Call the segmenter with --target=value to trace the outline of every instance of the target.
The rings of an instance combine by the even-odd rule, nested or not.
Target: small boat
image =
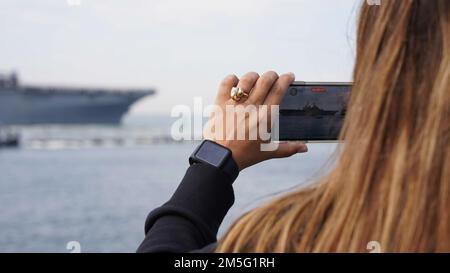
[[[10,133],[2,134],[0,131],[0,148],[10,148],[19,147],[20,144],[19,135]]]

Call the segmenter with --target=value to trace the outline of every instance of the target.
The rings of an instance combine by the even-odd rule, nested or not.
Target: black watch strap
[[[239,168],[236,162],[232,156],[230,156],[225,162],[223,167],[222,170],[223,171],[229,176],[232,182],[233,183],[237,178],[239,174]]]

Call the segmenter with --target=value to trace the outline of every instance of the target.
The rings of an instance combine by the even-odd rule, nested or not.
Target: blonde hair
[[[341,136],[344,143],[338,152],[338,160],[333,170],[313,187],[292,192],[251,211],[238,220],[219,243],[217,252],[367,252],[367,243],[378,240],[384,252],[450,252],[450,7],[450,0],[383,0],[380,6],[363,5],[360,12],[357,40],[357,54],[354,75],[354,83],[349,108]]]

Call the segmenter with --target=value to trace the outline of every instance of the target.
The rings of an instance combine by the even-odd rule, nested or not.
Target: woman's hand
[[[217,109],[222,110],[222,114],[213,113],[204,132],[204,137],[228,148],[232,151],[233,157],[241,170],[266,160],[274,158],[282,158],[291,156],[297,153],[302,153],[307,152],[307,147],[305,143],[301,142],[291,142],[277,143],[277,148],[272,151],[262,151],[261,145],[271,141],[266,136],[261,134],[260,128],[266,128],[269,133],[272,127],[271,114],[271,106],[279,106],[289,86],[295,80],[295,76],[291,73],[278,76],[277,73],[270,71],[260,76],[256,73],[252,72],[247,74],[240,79],[233,75],[226,77],[220,85],[216,101]],[[230,95],[231,90],[236,87],[241,89],[249,95],[238,101],[233,100]],[[261,106],[267,106],[267,111],[261,108]],[[252,110],[257,109],[256,113]]]

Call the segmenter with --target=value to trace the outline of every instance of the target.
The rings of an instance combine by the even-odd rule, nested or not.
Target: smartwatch
[[[239,169],[237,164],[233,158],[231,150],[221,145],[209,140],[204,140],[196,149],[190,157],[189,160],[190,165],[201,163],[209,165],[221,170],[230,177],[233,182],[237,177],[239,173]]]

